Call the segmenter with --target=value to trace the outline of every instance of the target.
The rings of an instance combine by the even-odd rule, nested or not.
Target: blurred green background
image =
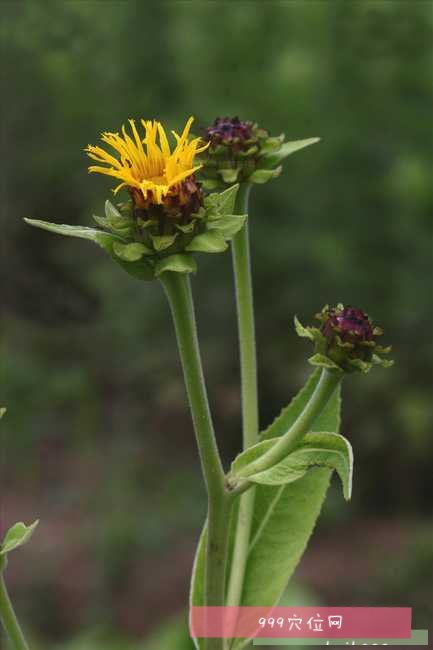
[[[101,130],[115,130],[130,117],[156,118],[179,130],[189,115],[196,115],[196,132],[219,115],[240,115],[291,139],[321,136],[322,142],[289,158],[279,179],[253,190],[251,220],[260,379],[262,425],[267,425],[306,378],[308,346],[296,338],[291,322],[295,313],[306,322],[325,303],[345,302],[365,308],[382,325],[395,350],[396,368],[345,381],[344,433],[353,441],[356,457],[354,500],[347,506],[334,486],[289,598],[300,604],[414,606],[414,628],[426,628],[433,617],[431,345],[432,341],[432,214],[431,179],[432,145],[432,2],[424,0],[159,1],[2,1],[2,82],[2,402],[10,409],[1,434],[1,528],[18,519],[43,521],[31,545],[14,557],[7,574],[17,606],[40,650],[190,650],[184,617],[194,548],[205,513],[205,499],[169,312],[160,285],[132,280],[89,243],[60,238],[26,227],[23,215],[91,226],[91,212],[101,213],[111,188],[109,178],[88,175],[83,147],[98,140]],[[230,254],[199,257],[199,273],[193,280],[204,361],[219,440],[226,462],[240,449],[240,425],[237,343]]]

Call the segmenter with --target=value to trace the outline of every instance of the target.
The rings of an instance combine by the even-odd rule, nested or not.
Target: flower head
[[[203,179],[203,186],[209,189],[214,189],[237,181],[253,183],[264,183],[280,174],[282,168],[280,164],[286,156],[304,147],[317,142],[319,138],[314,138],[292,142],[285,142],[284,134],[272,138],[267,131],[259,127],[256,122],[240,120],[237,116],[232,118],[228,117],[217,117],[212,125],[203,130],[203,140],[208,141],[209,147],[201,157],[203,167],[200,173]]]
[[[122,126],[122,134],[103,132],[102,141],[113,149],[113,154],[98,146],[89,145],[86,149],[89,156],[100,164],[90,166],[89,171],[111,176],[121,181],[114,189],[114,194],[126,187],[130,196],[128,201],[114,205],[107,200],[105,204],[105,216],[93,216],[100,229],[56,224],[38,220],[26,220],[32,225],[65,235],[88,239],[102,246],[119,265],[132,275],[149,281],[167,271],[189,273],[197,270],[193,253],[200,252],[218,253],[227,249],[229,240],[244,226],[246,215],[233,214],[238,185],[233,185],[222,192],[205,195],[194,175],[201,165],[195,163],[195,156],[205,151],[210,144],[203,144],[199,138],[188,139],[193,118],[189,118],[181,136],[173,132],[176,143],[171,149],[165,131],[159,122],[141,120],[145,137],[140,137],[134,121],[129,120],[131,134]]]
[[[132,137],[123,125],[121,133],[104,132],[101,137],[102,141],[114,150],[116,156],[99,146],[89,145],[85,150],[91,158],[101,164],[89,166],[89,172],[105,174],[121,181],[114,189],[114,194],[126,186],[139,205],[162,204],[167,197],[177,195],[182,189],[182,183],[193,175],[202,165],[193,163],[195,156],[207,148],[209,144],[203,144],[199,138],[188,140],[193,117],[189,117],[181,136],[172,131],[177,144],[171,148],[164,128],[160,122],[140,120],[144,131],[143,139],[139,134],[134,120],[130,119],[129,123]]]
[[[313,364],[337,370],[349,372],[357,370],[368,372],[373,365],[381,365],[386,368],[394,363],[382,357],[391,351],[391,347],[383,347],[377,344],[378,338],[383,335],[383,330],[373,324],[368,315],[360,309],[340,304],[333,308],[326,306],[316,317],[321,323],[320,328],[312,327],[303,327],[296,318],[295,321],[297,332],[300,336],[309,338],[315,343],[316,353],[310,360]]]
[[[251,141],[254,124],[249,121],[242,121],[237,117],[232,118],[226,117],[223,118],[217,117],[212,125],[204,130],[204,139],[210,144],[211,148],[216,148],[219,144],[230,145],[235,149],[241,150],[247,148],[250,140]]]

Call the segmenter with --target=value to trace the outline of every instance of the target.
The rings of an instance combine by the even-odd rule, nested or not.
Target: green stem
[[[254,313],[249,238],[248,219],[246,225],[234,238],[232,242],[232,252],[237,306],[239,341],[241,373],[242,412],[243,432],[243,448],[247,449],[257,443],[259,431],[257,369]],[[254,508],[255,496],[255,490],[251,489],[240,499],[238,516],[227,597],[227,606],[240,606],[247,562]],[[235,210],[237,214],[248,214],[248,202],[251,185],[245,183],[240,185],[238,192]]]
[[[238,321],[242,393],[243,440],[245,449],[257,443],[259,430],[257,383],[257,368],[254,311],[249,239],[248,219],[241,231],[236,234],[232,241],[232,251],[236,296]],[[239,188],[236,203],[235,214],[247,214],[249,196],[251,185],[244,183]]]
[[[310,399],[301,413],[288,432],[281,437],[271,449],[261,456],[247,465],[242,470],[243,477],[247,477],[270,468],[279,462],[289,454],[300,440],[309,432],[314,422],[323,410],[331,397],[337,388],[343,377],[343,373],[323,369],[318,383]],[[238,482],[234,487],[236,493],[242,492],[251,485],[247,479]]]
[[[162,274],[161,278],[172,312],[184,375],[201,461],[202,469],[208,493],[208,528],[206,553],[205,604],[209,606],[222,606],[225,602],[225,569],[227,561],[229,522],[232,501],[225,488],[225,478],[216,440],[207,395],[200,354],[192,295],[189,277],[182,273],[167,272]],[[206,650],[223,650],[223,639],[206,639]]]
[[[208,492],[210,497],[220,497],[224,492],[224,474],[217,446],[208,400],[205,382],[202,367],[191,288],[189,278],[186,273],[164,272],[160,278],[169,301],[174,322],[190,407],[201,460],[202,469]]]
[[[1,568],[0,569],[0,619],[9,638],[15,650],[30,650],[19,624],[9,597]]]

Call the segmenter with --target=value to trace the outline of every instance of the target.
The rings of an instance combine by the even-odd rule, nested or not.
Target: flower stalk
[[[204,479],[207,487],[208,499],[208,528],[206,552],[205,595],[207,606],[220,606],[224,604],[225,596],[225,571],[227,559],[229,523],[232,501],[225,487],[225,477],[216,441],[202,367],[190,280],[186,274],[168,272],[161,275],[161,281],[168,299],[174,321],[177,339],[200,457]],[[223,639],[207,639],[207,650],[222,650]]]
[[[248,223],[248,219],[243,229],[232,240],[232,251],[237,309],[241,375],[242,418],[243,428],[243,450],[258,443],[259,425],[256,343],[251,266]],[[243,495],[240,502],[227,596],[227,606],[239,606],[241,602],[242,592],[247,563],[255,499],[255,488]],[[241,210],[242,214],[248,214],[248,203],[251,187],[250,183],[242,183],[239,188],[237,198],[237,211]]]
[[[15,650],[30,650],[20,626],[8,593],[4,579],[3,572],[6,567],[6,559],[1,557],[0,558],[0,618],[7,636],[10,640]]]

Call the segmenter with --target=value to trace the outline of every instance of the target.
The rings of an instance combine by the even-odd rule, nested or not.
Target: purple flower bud
[[[378,345],[377,340],[384,333],[381,328],[374,326],[368,315],[360,309],[340,304],[333,308],[325,307],[316,317],[321,323],[320,328],[314,327],[303,327],[299,321],[295,320],[297,332],[302,337],[308,338],[315,344],[315,354],[310,360],[312,364],[347,372],[360,371],[367,372],[375,365],[386,367],[391,366],[393,362],[382,358],[390,352],[391,348]]]
[[[324,335],[328,340],[332,340],[337,333],[343,342],[358,343],[362,341],[375,341],[375,336],[373,326],[367,314],[360,309],[349,307],[339,307],[328,310],[327,319],[323,323],[321,330]]]
[[[236,148],[240,149],[250,140],[252,135],[253,123],[248,121],[242,121],[237,117],[232,118],[226,117],[217,117],[212,126],[205,129],[203,139],[210,142],[212,147],[221,144],[227,145],[229,144],[236,145]]]

